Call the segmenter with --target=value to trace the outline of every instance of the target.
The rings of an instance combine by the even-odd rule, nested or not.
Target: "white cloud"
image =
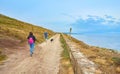
[[[77,32],[112,32],[110,31],[115,32],[116,32],[120,31],[120,21],[116,21],[116,18],[115,18],[111,16],[105,16],[107,15],[104,16],[105,18],[97,16],[88,15],[88,18],[87,19],[83,19],[81,18],[74,23],[73,22],[72,26],[75,30]]]

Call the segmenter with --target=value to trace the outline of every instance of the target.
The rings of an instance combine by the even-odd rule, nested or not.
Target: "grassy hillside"
[[[43,40],[43,34],[46,30],[49,34],[49,36],[51,36],[55,33],[50,30],[40,27],[34,25],[19,21],[15,19],[5,16],[1,14],[0,15],[0,34],[3,35],[12,37],[22,40],[20,41],[25,41],[27,36],[30,31],[32,31],[35,35],[39,42],[42,42]]]
[[[26,39],[29,33],[30,32],[32,31],[36,37],[38,42],[39,42],[39,43],[44,41],[43,33],[46,31],[48,32],[49,36],[50,37],[55,34],[53,31],[47,29],[37,26],[27,23],[14,19],[1,14],[0,15],[0,57],[3,53],[1,51],[3,50],[1,49],[12,48],[12,49],[15,48],[17,46],[19,46],[27,41],[27,39]]]
[[[93,61],[94,61],[98,68],[98,72],[103,72],[98,74],[120,74],[120,53],[114,50],[110,49],[103,48],[92,46],[90,46],[81,41],[78,40],[74,38],[70,38],[68,35],[69,40],[70,39],[77,44],[77,48],[80,49],[80,53],[81,52],[89,59]],[[102,71],[99,71],[100,70]]]

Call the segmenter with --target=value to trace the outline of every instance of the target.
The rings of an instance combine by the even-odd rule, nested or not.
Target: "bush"
[[[2,51],[0,51],[0,61],[5,60],[7,56],[3,54],[2,55]]]
[[[5,60],[6,59],[6,55],[0,55],[0,61]]]
[[[120,57],[113,57],[112,60],[113,61],[115,65],[120,65]]]

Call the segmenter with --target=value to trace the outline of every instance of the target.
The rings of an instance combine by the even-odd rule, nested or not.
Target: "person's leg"
[[[30,44],[30,55],[32,56],[34,48],[34,43],[32,44]]]
[[[33,55],[34,47],[34,42],[32,45],[32,53]]]

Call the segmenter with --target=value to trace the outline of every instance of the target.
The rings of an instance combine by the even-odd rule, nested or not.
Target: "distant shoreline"
[[[73,36],[72,37],[74,38],[81,42],[81,41],[87,45],[100,48],[103,49],[112,50],[116,52],[120,53],[120,49],[115,49],[107,47],[105,47],[98,45],[93,45],[88,43],[83,40],[81,40]]]
[[[119,48],[120,44],[119,42],[120,40],[119,39],[120,35],[116,36],[112,36],[112,35],[109,36],[105,35],[107,36],[101,35],[73,35],[71,36],[77,39],[77,40],[82,41],[86,44],[91,45],[89,46],[94,46],[102,48],[110,49],[120,52],[120,46]]]
[[[88,45],[91,46],[97,47],[101,49],[103,49],[112,50],[117,52],[120,53],[120,50],[118,49],[114,49],[105,47],[92,45],[87,43],[83,41],[81,41]],[[78,40],[80,41],[82,40]]]

